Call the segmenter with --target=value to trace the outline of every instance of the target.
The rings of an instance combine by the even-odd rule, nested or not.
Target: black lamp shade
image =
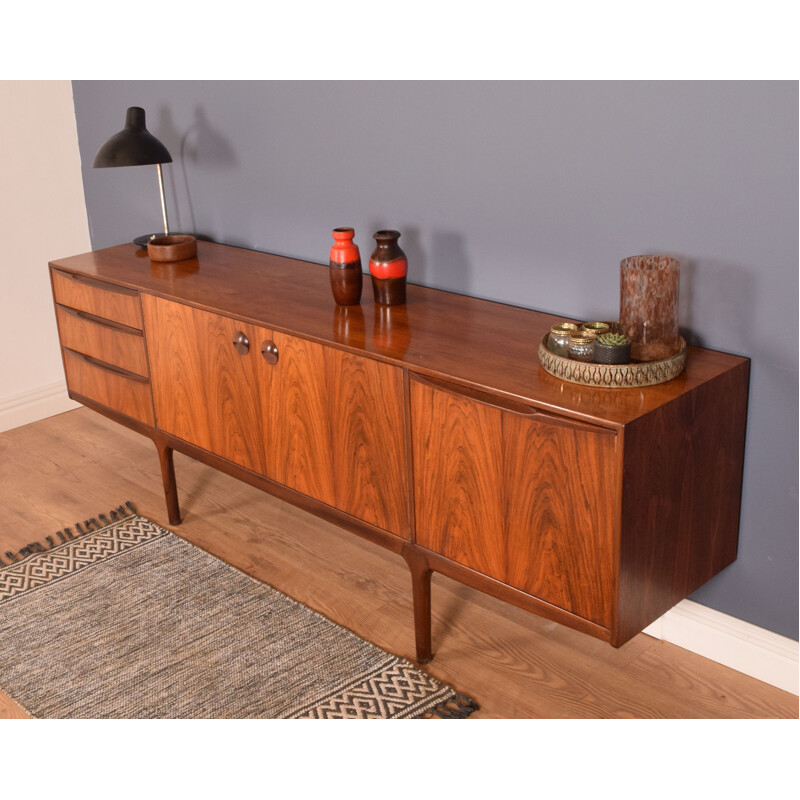
[[[172,162],[172,158],[165,146],[145,128],[145,110],[138,107],[129,107],[126,114],[125,128],[113,136],[97,151],[92,167],[99,168],[160,164]]]

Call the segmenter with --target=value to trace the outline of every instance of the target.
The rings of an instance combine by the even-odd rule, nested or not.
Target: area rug
[[[35,718],[145,719],[346,718],[465,718],[478,708],[474,702],[407,661],[386,652],[267,585],[234,568],[143,517],[129,503],[72,529],[66,529],[16,553],[6,553],[0,572],[0,688]]]

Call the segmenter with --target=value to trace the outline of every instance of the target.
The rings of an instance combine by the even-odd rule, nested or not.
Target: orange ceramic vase
[[[390,230],[381,230],[374,234],[377,245],[370,258],[369,267],[372,280],[375,303],[382,305],[403,305],[406,301],[406,286],[408,263],[405,254],[399,246],[397,241],[401,235],[398,231]]]
[[[353,240],[354,236],[354,229],[350,227],[340,227],[333,230],[334,245],[330,248],[330,278],[332,292],[336,303],[343,306],[356,305],[360,303],[363,279],[361,262],[359,249]]]

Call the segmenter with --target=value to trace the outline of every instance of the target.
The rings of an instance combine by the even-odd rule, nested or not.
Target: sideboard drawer
[[[82,276],[51,269],[54,298],[59,304],[141,330],[143,326],[139,292]]]
[[[62,349],[68,386],[71,392],[97,402],[150,425],[155,425],[150,383],[148,379],[65,348]]]
[[[74,350],[138,375],[147,377],[149,373],[146,353],[142,331],[124,326],[87,313],[56,305],[56,312],[61,342],[64,347]]]

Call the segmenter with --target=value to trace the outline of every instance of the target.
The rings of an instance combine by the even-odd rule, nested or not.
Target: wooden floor
[[[433,660],[425,669],[475,699],[481,707],[475,718],[797,718],[799,698],[682,649],[641,634],[619,649],[488,597],[436,574],[433,583]],[[388,651],[413,660],[414,643],[409,574],[402,558],[176,453],[176,470],[184,521],[174,532],[304,603]],[[156,450],[150,441],[83,408],[0,434],[0,554],[23,546],[130,499],[144,516],[168,528]],[[26,717],[22,709],[0,693],[0,718]]]

